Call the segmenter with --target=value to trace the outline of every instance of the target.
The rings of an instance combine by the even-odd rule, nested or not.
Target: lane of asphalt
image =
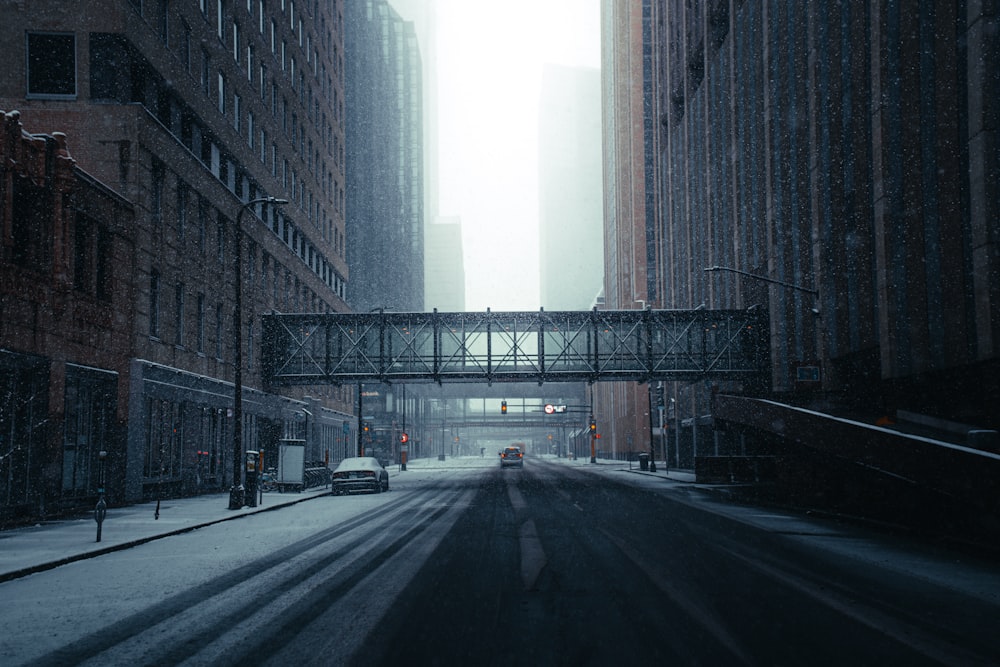
[[[158,511],[156,501],[121,507],[109,508],[102,526],[102,542],[96,542],[97,524],[92,513],[75,517],[37,523],[33,525],[0,531],[0,583],[20,578],[82,560],[138,546],[153,541],[251,515],[275,510],[329,494],[329,487],[319,487],[298,493],[267,493],[258,507],[228,510],[229,496],[227,492],[183,498],[160,500]],[[692,482],[694,478],[683,473],[664,472],[642,474]],[[612,466],[623,470],[621,462],[601,461],[600,465]],[[594,464],[564,460],[561,463],[582,467]],[[399,473],[389,468],[391,478]],[[638,466],[629,472],[640,473]]]

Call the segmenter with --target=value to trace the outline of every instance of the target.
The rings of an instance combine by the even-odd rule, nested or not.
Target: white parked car
[[[388,473],[375,457],[351,457],[343,460],[333,472],[332,481],[332,495],[339,495],[356,491],[370,491],[374,493],[380,493],[389,489]]]

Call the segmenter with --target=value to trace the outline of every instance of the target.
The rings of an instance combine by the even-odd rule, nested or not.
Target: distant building
[[[403,21],[386,0],[345,3],[346,131],[347,193],[347,257],[351,278],[346,301],[358,312],[387,307],[397,311],[423,311],[424,303],[423,119],[420,53],[412,23]]]
[[[458,217],[440,219],[426,228],[425,307],[426,311],[436,309],[440,312],[461,312],[465,310],[465,276],[461,222]]]
[[[604,273],[602,187],[603,183],[601,134],[600,73],[599,69],[546,65],[543,72],[539,134],[539,160],[540,302],[546,310],[586,310],[603,287]]]
[[[265,465],[274,465],[280,439],[309,437],[308,458],[342,457],[354,445],[341,426],[353,424],[353,392],[334,388],[289,389],[278,395],[261,385],[261,315],[271,311],[345,311],[348,274],[345,237],[343,3],[211,2],[192,3],[97,0],[88,3],[34,2],[5,8],[0,40],[7,64],[0,73],[0,108],[17,109],[27,132],[50,132],[58,139],[28,141],[59,163],[64,134],[78,169],[49,171],[35,182],[55,208],[36,212],[30,224],[47,233],[5,237],[2,269],[36,292],[3,293],[3,354],[34,355],[48,375],[21,374],[15,397],[0,403],[0,431],[7,433],[13,421],[30,430],[16,444],[44,442],[44,449],[30,452],[26,469],[0,458],[0,478],[14,480],[0,505],[33,516],[74,504],[93,507],[100,450],[108,451],[110,502],[224,490],[233,483],[233,392],[235,340],[243,342],[244,420],[239,426],[243,449],[265,449]],[[232,331],[236,269],[243,277],[243,331]],[[238,231],[234,225],[246,202],[268,196],[289,200],[286,206],[250,206]],[[3,221],[7,229],[23,229],[25,207],[14,206],[15,218]],[[236,240],[242,247],[243,265],[234,267]],[[78,200],[100,200],[92,215]],[[44,404],[31,383],[47,387]],[[116,399],[109,424],[107,395]],[[9,177],[23,167],[4,164]],[[25,485],[32,485],[34,496],[21,497]],[[23,422],[26,405],[35,417]]]

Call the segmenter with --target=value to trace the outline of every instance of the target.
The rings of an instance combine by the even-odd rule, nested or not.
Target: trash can
[[[649,467],[649,454],[644,452],[638,454],[639,462],[639,466],[641,471],[648,471]]]

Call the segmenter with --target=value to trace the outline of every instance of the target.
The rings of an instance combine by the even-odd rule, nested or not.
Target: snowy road
[[[326,497],[217,525],[0,584],[0,660],[2,664],[100,665],[561,664],[998,664],[1000,644],[993,631],[1000,614],[1000,574],[994,564],[807,517],[723,503],[693,487],[606,466],[589,467],[529,458],[523,470],[502,470],[490,459],[417,467],[393,477],[390,494]]]
[[[220,524],[52,570],[0,585],[0,664],[261,664],[273,655],[277,664],[333,664],[329,655],[344,656],[374,625],[417,566],[430,554],[471,498],[474,482],[463,481],[482,472],[482,467],[414,472],[394,482],[390,494],[325,497],[274,511]],[[303,629],[310,637],[308,642],[293,640]]]

